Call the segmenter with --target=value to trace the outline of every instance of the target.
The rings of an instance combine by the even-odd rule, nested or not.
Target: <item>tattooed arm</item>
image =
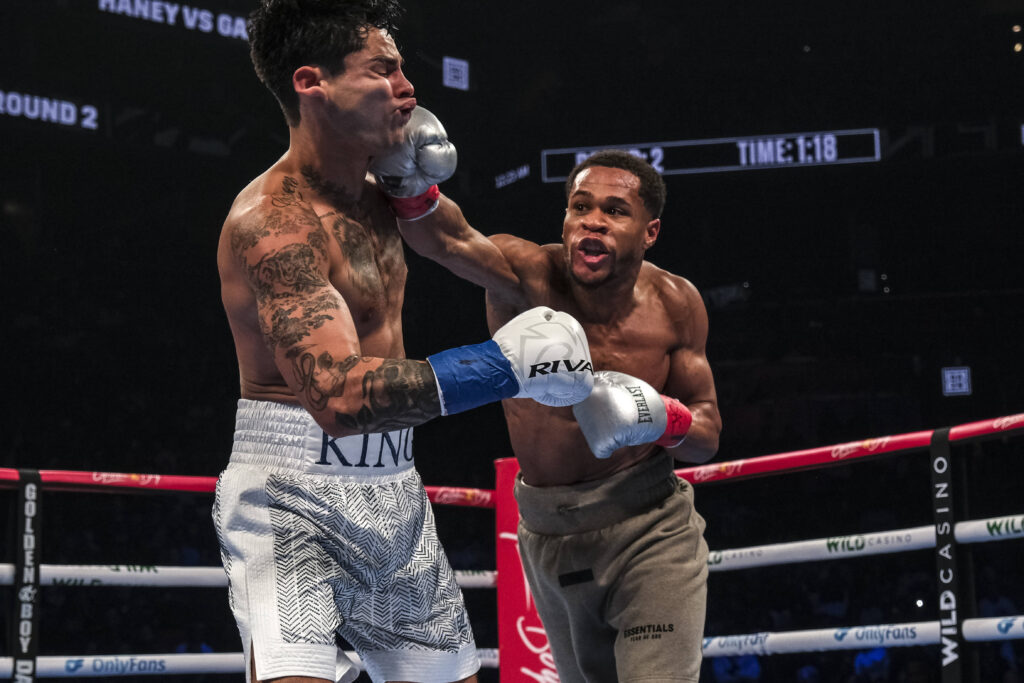
[[[328,236],[310,205],[278,195],[236,223],[231,232],[231,251],[255,299],[260,330],[279,371],[294,394],[326,432],[334,436],[383,431],[420,424],[441,414],[441,410],[433,373],[425,361],[366,357],[361,354],[360,341],[349,309],[341,294],[329,282]]]

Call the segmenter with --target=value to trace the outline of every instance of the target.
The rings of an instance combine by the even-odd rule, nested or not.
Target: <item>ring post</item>
[[[941,683],[962,683],[961,656],[963,645],[957,609],[959,600],[958,573],[954,527],[952,456],[949,440],[949,427],[933,431],[930,448],[933,510],[936,535],[936,563],[940,628],[941,662]]]
[[[517,530],[519,521],[519,512],[513,493],[516,474],[519,470],[518,463],[513,457],[495,460],[496,474],[496,557],[497,575],[499,658],[499,676],[501,681],[518,683],[531,680],[541,683],[557,683],[558,678],[547,637],[533,603],[518,552]]]
[[[19,470],[17,525],[15,536],[17,544],[14,581],[16,591],[13,609],[10,650],[13,654],[13,666],[12,677],[20,683],[33,683],[37,680],[36,669],[36,658],[38,649],[39,575],[38,571],[41,521],[40,493],[42,489],[40,473],[36,470],[24,469]]]

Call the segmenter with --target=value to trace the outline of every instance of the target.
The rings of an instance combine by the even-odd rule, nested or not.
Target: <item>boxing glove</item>
[[[370,170],[376,178],[378,184],[388,196],[392,207],[398,217],[407,220],[415,220],[429,214],[436,208],[440,194],[436,184],[449,178],[455,171],[457,163],[457,153],[453,144],[448,140],[444,127],[432,113],[422,107],[415,107],[405,129],[405,140],[371,161]]]
[[[581,325],[569,314],[544,307],[537,307],[521,313],[499,329],[489,341],[479,344],[454,348],[426,358],[434,372],[444,415],[454,414],[493,401],[509,398],[531,398],[547,406],[568,406],[586,399],[593,386],[593,372],[588,342]]]
[[[692,422],[692,414],[684,404],[673,398],[661,395],[647,382],[624,373],[609,371],[595,372],[593,390],[587,399],[573,407],[573,412],[591,450],[597,458],[606,458],[619,448],[653,442],[668,447],[679,445],[684,440]]]

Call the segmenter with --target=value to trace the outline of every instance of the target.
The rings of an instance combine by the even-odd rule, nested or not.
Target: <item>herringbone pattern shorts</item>
[[[247,653],[252,643],[260,679],[294,674],[348,681],[357,674],[340,652],[336,634],[348,642],[359,654],[369,674],[375,680],[454,681],[477,671],[479,662],[460,590],[436,534],[432,511],[418,473],[414,468],[361,481],[349,477],[297,472],[281,467],[232,462],[220,477],[213,515],[229,580],[229,597]]]

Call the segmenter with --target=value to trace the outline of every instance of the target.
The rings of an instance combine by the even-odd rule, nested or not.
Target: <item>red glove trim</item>
[[[389,202],[395,214],[401,219],[412,220],[423,217],[433,211],[437,204],[440,196],[439,187],[435,184],[422,194],[412,197],[389,197]]]
[[[654,443],[661,446],[673,447],[682,443],[685,438],[692,423],[692,413],[683,403],[672,397],[661,395],[667,414],[667,427],[662,436]]]

